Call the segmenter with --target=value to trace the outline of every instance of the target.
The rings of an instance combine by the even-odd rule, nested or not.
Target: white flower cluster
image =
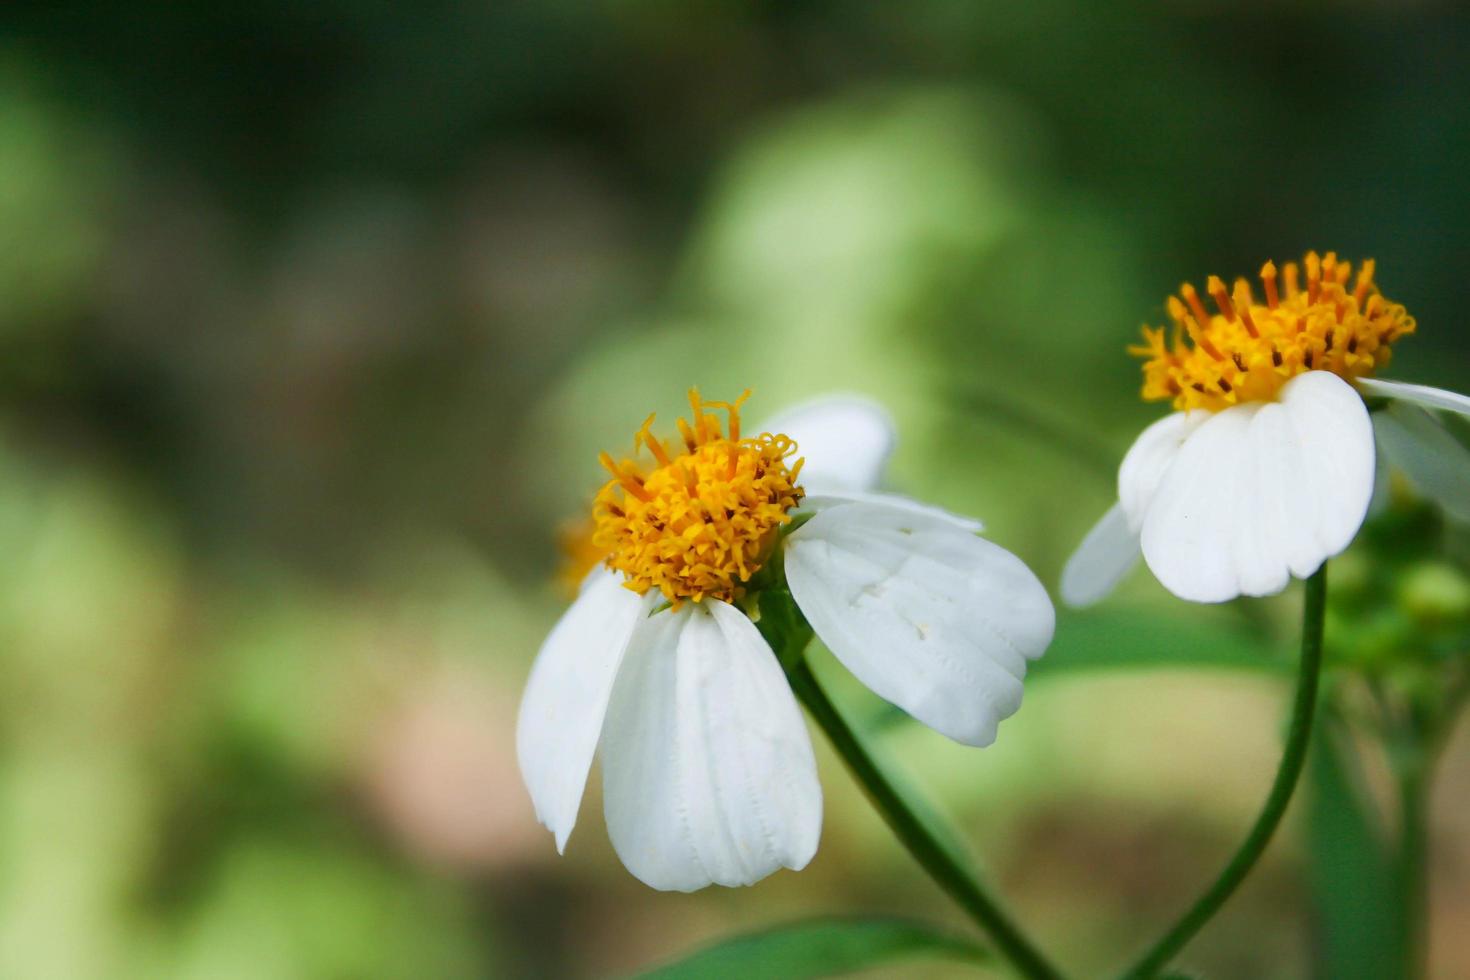
[[[801,869],[816,853],[823,803],[809,736],[777,656],[742,608],[720,597],[670,604],[656,589],[639,596],[620,573],[598,566],[542,646],[525,692],[517,729],[520,765],[538,815],[562,850],[574,826],[593,757],[602,753],[606,822],[613,845],[629,871],[654,888],[680,890],[751,884],[782,867]],[[1092,604],[1110,593],[1141,556],[1161,583],[1180,598],[1206,603],[1278,593],[1294,577],[1307,577],[1354,539],[1371,505],[1380,451],[1450,515],[1470,520],[1470,455],[1426,410],[1470,413],[1470,397],[1431,388],[1310,369],[1282,384],[1274,399],[1172,413],[1146,428],[1128,452],[1118,474],[1118,501],[1090,532],[1065,567],[1060,594],[1072,605]],[[841,395],[815,402],[770,420],[764,431],[785,433],[801,448],[804,497],[791,515],[794,528],[775,543],[791,596],[818,637],[860,682],[922,723],[967,746],[990,745],[1000,722],[1019,710],[1027,662],[1042,655],[1052,639],[1056,616],[1045,589],[1020,559],[978,535],[980,523],[877,490],[896,438],[888,413],[865,399]],[[1388,400],[1382,411],[1370,413],[1365,397]]]

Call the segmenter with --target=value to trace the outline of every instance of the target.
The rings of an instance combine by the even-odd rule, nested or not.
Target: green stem
[[[1300,666],[1293,712],[1283,755],[1266,802],[1246,838],[1215,881],[1165,935],[1124,975],[1125,980],[1145,980],[1156,975],[1223,906],[1264,852],[1287,809],[1306,759],[1319,687],[1327,580],[1325,564],[1305,582]]]
[[[825,733],[884,820],[926,872],[968,913],[1023,976],[1037,980],[1059,980],[1061,975],[1037,950],[975,878],[965,869],[961,860],[940,842],[925,824],[921,816],[883,772],[858,735],[826,693],[803,656],[782,656],[793,691]],[[809,631],[799,640],[803,649],[810,636]]]

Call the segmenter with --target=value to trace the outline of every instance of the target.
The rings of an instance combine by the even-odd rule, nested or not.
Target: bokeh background
[[[354,978],[620,975],[730,932],[817,912],[890,911],[965,926],[890,839],[824,745],[818,748],[828,802],[823,845],[811,867],[744,890],[659,895],[627,876],[606,843],[595,779],[566,858],[536,825],[515,766],[512,734],[519,691],[538,643],[560,610],[557,533],[600,482],[596,451],[624,449],[650,409],[671,421],[691,383],[715,398],[754,388],[753,417],[830,389],[863,391],[888,403],[903,429],[892,485],[983,519],[1052,585],[1069,550],[1110,501],[1115,466],[1131,437],[1163,408],[1139,403],[1137,365],[1122,352],[1182,279],[1246,273],[1314,247],[1378,259],[1379,280],[1421,323],[1395,356],[1394,377],[1470,390],[1464,278],[1470,257],[1470,14],[1457,3],[1035,0],[1027,3],[519,2],[139,4],[16,0],[0,11],[0,969],[4,977]],[[1154,935],[1216,869],[1260,803],[1276,757],[1298,598],[1185,609],[1141,573],[1098,612],[1063,615],[1058,642],[994,749],[965,750],[891,716],[849,684],[844,696],[960,824],[1024,922],[1083,976],[1105,972]],[[1372,928],[1391,913],[1343,797],[1346,776],[1320,761],[1270,858],[1185,958],[1213,977],[1374,976]],[[1434,974],[1470,973],[1470,735],[1452,743],[1433,809]],[[1354,784],[1384,798],[1380,759],[1365,743]]]

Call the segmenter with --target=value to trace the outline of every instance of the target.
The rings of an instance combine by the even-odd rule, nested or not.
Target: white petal
[[[1303,578],[1350,543],[1365,516],[1374,483],[1375,455],[1372,428],[1365,405],[1352,387],[1330,372],[1315,371],[1300,375],[1283,386],[1278,402],[1237,405],[1214,414],[1189,436],[1149,503],[1142,530],[1142,550],[1148,565],[1162,584],[1181,598],[1204,602],[1224,601],[1239,595],[1268,595],[1282,590],[1292,574]]]
[[[1056,615],[1043,586],[1022,562],[1007,551],[942,518],[907,509],[868,503],[857,503],[822,511],[786,539],[786,573],[794,598],[820,638],[858,679],[923,723],[962,743],[984,746],[994,740],[998,723],[1019,709],[1027,660],[1041,656],[1051,639]]]
[[[1433,416],[1412,404],[1394,401],[1387,409],[1374,415],[1374,423],[1379,442],[1389,462],[1405,473],[1418,491],[1458,521],[1470,524],[1470,451],[1447,431]]]
[[[1424,407],[1449,411],[1470,417],[1470,396],[1433,387],[1374,378],[1361,378],[1356,380],[1360,389],[1369,394],[1396,400],[1407,401]]]
[[[811,744],[799,708],[774,655],[751,621],[729,604],[711,600],[652,616],[641,625],[618,680],[605,729],[602,754],[606,821],[613,846],[627,868],[644,883],[662,890],[691,891],[713,883],[729,886],[752,884],[782,867],[802,869],[816,852],[823,804]]]
[[[1132,529],[1122,506],[1119,502],[1109,509],[1090,531],[1069,559],[1063,571],[1060,585],[1062,598],[1069,605],[1079,607],[1091,605],[1106,597],[1134,567],[1140,555],[1139,533]]]
[[[979,520],[959,515],[939,507],[923,503],[903,495],[888,493],[873,493],[850,492],[838,494],[827,494],[803,498],[797,514],[815,513],[835,507],[855,503],[866,503],[897,508],[943,520],[972,533],[981,531],[984,525]]]
[[[1178,455],[1183,444],[1191,434],[1210,418],[1210,413],[1202,411],[1174,413],[1158,420],[1144,430],[1129,449],[1120,467],[1118,481],[1119,500],[1128,519],[1129,526],[1136,532],[1140,529],[1149,504],[1160,483]]]
[[[876,402],[858,395],[839,394],[826,396],[792,407],[767,420],[759,431],[787,434],[797,443],[799,455],[805,459],[799,478],[803,487],[813,494],[872,490],[880,484],[884,469],[896,445],[896,429],[890,414]]]
[[[1150,501],[1188,436],[1210,417],[1208,412],[1196,411],[1191,413],[1177,412],[1156,421],[1144,430],[1129,449],[1120,467],[1118,480],[1119,502],[1100,518],[1071,557],[1064,569],[1061,587],[1064,601],[1073,606],[1086,606],[1105,598],[1134,566],[1139,554],[1139,533]]]
[[[580,595],[562,616],[540,648],[522,698],[517,725],[517,753],[522,775],[534,804],[538,820],[554,833],[558,851],[563,850],[575,821],[615,679],[638,620],[651,606],[651,602],[622,587],[623,575],[598,568],[584,582]]]

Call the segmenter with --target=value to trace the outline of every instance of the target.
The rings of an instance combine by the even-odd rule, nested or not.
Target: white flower
[[[1295,265],[1287,265],[1285,295],[1277,295],[1275,266],[1262,269],[1267,302],[1258,304],[1240,279],[1232,301],[1217,278],[1209,282],[1220,313],[1208,317],[1191,286],[1168,305],[1178,329],[1173,346],[1164,343],[1162,332],[1145,331],[1145,398],[1170,397],[1181,410],[1150,425],[1129,449],[1118,474],[1118,501],[1091,530],[1064,569],[1060,593],[1072,605],[1087,605],[1108,595],[1141,555],[1160,583],[1180,598],[1207,603],[1278,593],[1292,576],[1307,577],[1350,544],[1366,515],[1375,483],[1375,427],[1388,458],[1451,513],[1470,514],[1470,455],[1416,405],[1470,414],[1470,398],[1455,393],[1365,376],[1388,362],[1390,343],[1416,327],[1403,308],[1382,299],[1372,282],[1372,264],[1367,262],[1350,292],[1348,264],[1307,255],[1307,288],[1298,289]],[[1373,422],[1363,396],[1392,400]]]
[[[741,439],[735,402],[727,437],[694,395],[694,424],[681,426],[687,452],[675,457],[643,429],[639,437],[659,463],[650,473],[607,461],[616,477],[598,497],[599,540],[608,544],[610,566],[593,571],[540,650],[524,695],[517,730],[520,765],[538,814],[562,850],[573,827],[593,757],[601,748],[606,823],[614,848],[631,873],[654,888],[689,891],[711,884],[749,885],[782,867],[801,869],[814,855],[821,829],[821,793],[806,725],[774,653],[736,601],[778,538],[790,593],[820,638],[860,680],[919,720],[966,745],[989,745],[1000,721],[1018,709],[1026,663],[1046,650],[1055,616],[1043,586],[1018,558],[974,534],[979,525],[911,501],[872,492],[894,441],[891,423],[881,409],[857,398],[826,400],[781,417],[782,435]],[[808,467],[825,493],[801,498]],[[802,439],[807,463],[786,464],[795,448],[789,434]],[[804,521],[793,532],[778,534],[791,521]]]

